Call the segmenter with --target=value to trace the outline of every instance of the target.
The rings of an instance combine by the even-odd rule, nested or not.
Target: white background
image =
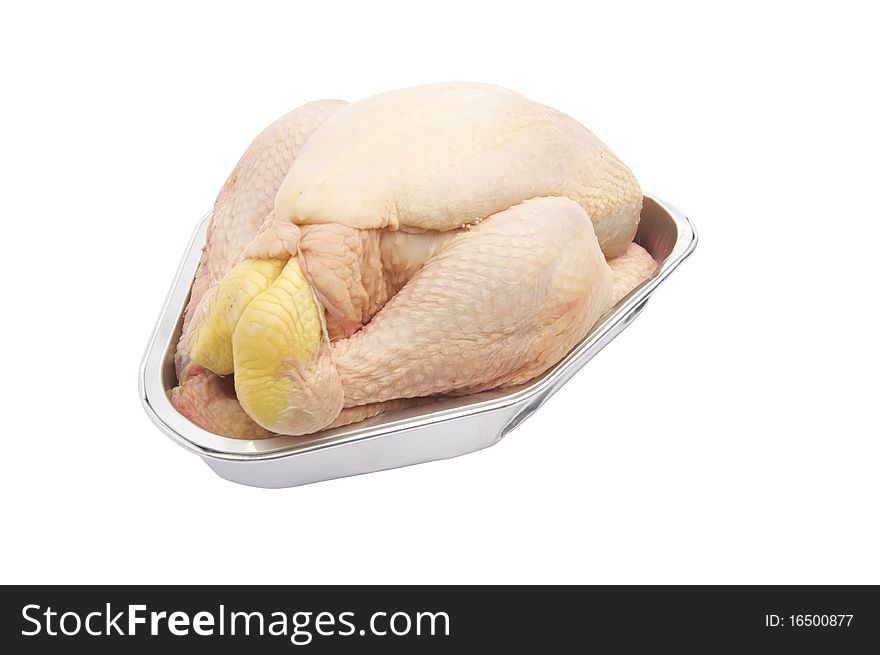
[[[2,237],[2,582],[603,582],[880,583],[877,299],[878,199],[877,21],[847,3],[760,3],[724,10],[705,4],[560,3],[543,0],[532,3],[285,3],[100,5],[28,3],[0,10]],[[355,99],[411,84],[461,79],[502,84],[573,115],[599,135],[635,171],[644,187],[685,210],[701,233],[699,249],[660,289],[641,318],[525,424],[495,448],[453,460],[286,490],[255,490],[224,481],[153,428],[139,404],[136,376],[141,356],[189,235],[251,138],[277,116],[315,97]]]

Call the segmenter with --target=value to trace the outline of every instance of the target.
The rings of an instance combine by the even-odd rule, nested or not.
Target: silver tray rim
[[[644,193],[644,199],[654,203],[670,217],[676,226],[676,239],[669,253],[651,276],[622,299],[603,316],[586,336],[559,363],[537,378],[515,388],[488,391],[399,411],[350,425],[323,431],[307,437],[278,436],[257,440],[241,440],[220,436],[203,429],[188,420],[173,407],[165,380],[169,349],[176,347],[176,331],[189,298],[189,293],[204,242],[210,212],[200,220],[189,241],[142,358],[138,379],[141,402],[149,418],[167,436],[180,446],[206,459],[253,462],[292,457],[312,451],[343,446],[473,415],[491,412],[519,404],[543,403],[595,354],[604,346],[606,337],[614,334],[620,324],[638,312],[657,288],[696,248],[698,237],[693,223],[678,209],[652,194]]]

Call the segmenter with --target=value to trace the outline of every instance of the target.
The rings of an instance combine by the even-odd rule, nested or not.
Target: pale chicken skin
[[[607,310],[654,272],[657,262],[633,241],[643,198],[633,174],[595,136],[569,116],[505,89],[482,84],[448,83],[398,90],[349,105],[339,101],[319,101],[295,110],[265,130],[250,147],[218,196],[175,359],[180,385],[171,394],[176,409],[203,428],[228,437],[256,439],[278,434],[304,435],[445,395],[459,395],[527,382],[559,362]]]

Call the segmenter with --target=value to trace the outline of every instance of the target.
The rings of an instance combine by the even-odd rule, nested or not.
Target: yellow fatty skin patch
[[[206,315],[195,328],[189,343],[191,359],[218,375],[228,375],[234,372],[234,361],[232,343],[232,335],[244,311],[257,296],[266,290],[279,275],[285,266],[285,259],[246,259],[233,268],[221,281],[216,293],[208,300],[209,304]]]
[[[234,331],[232,341],[236,394],[244,410],[260,425],[269,426],[274,424],[288,407],[295,382],[293,377],[311,367],[317,358],[322,338],[322,310],[316,303],[311,289],[298,263],[294,256],[287,263],[281,273],[268,289],[257,296],[246,308]]]

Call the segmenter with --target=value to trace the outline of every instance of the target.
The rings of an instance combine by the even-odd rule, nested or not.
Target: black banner
[[[643,650],[646,640],[658,648],[707,652],[738,647],[852,652],[854,648],[880,644],[880,600],[875,587],[512,587],[123,587],[33,587],[3,587],[2,640],[5,652],[62,652],[86,647],[90,653],[119,653],[131,646],[161,649],[161,653],[192,652],[193,647],[213,647],[223,640],[248,652],[287,653],[331,653],[381,650],[386,653],[439,653],[491,644],[493,651],[506,648],[544,652],[569,652],[601,645],[622,651]]]

